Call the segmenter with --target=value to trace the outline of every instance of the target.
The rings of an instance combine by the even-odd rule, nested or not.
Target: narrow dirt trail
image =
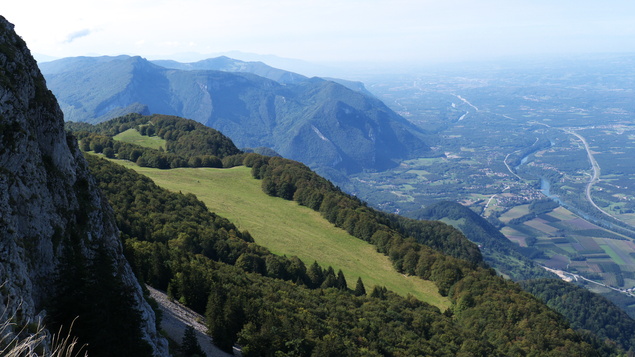
[[[180,344],[186,327],[191,324],[194,327],[199,344],[208,357],[227,357],[234,356],[219,349],[213,345],[211,337],[206,334],[207,329],[203,322],[205,317],[191,310],[176,302],[169,300],[166,294],[149,286],[147,286],[151,296],[157,301],[163,313],[161,328],[165,331],[169,338]]]

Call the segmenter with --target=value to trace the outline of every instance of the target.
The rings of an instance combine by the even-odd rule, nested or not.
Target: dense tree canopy
[[[544,301],[547,305],[567,318],[574,328],[593,332],[601,340],[608,339],[622,348],[631,352],[631,354],[635,352],[635,321],[622,310],[605,298],[586,289],[560,280],[552,279],[538,279],[521,282],[522,287]]]
[[[104,153],[105,156],[135,162],[140,166],[164,169],[183,167],[223,167],[222,159],[227,156],[235,155],[240,153],[231,140],[224,136],[219,132],[194,121],[177,117],[161,115],[145,116],[137,114],[130,114],[125,116],[96,125],[92,125],[84,123],[66,123],[67,129],[74,132],[80,142],[80,148],[84,151],[93,151],[97,153]],[[165,149],[155,149],[115,140],[111,137],[130,129],[135,129],[143,136],[157,136],[166,141]]]

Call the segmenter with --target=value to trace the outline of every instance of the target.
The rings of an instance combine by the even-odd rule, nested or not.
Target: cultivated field
[[[519,224],[510,224],[511,219],[520,217],[529,212],[528,205],[513,208],[499,218],[508,225],[500,231],[510,239],[525,247],[530,246],[544,253],[543,257],[534,259],[549,268],[566,270],[573,273],[578,273],[593,280],[618,288],[631,288],[635,286],[635,244],[631,239],[602,228],[576,216],[565,208],[561,207]],[[531,237],[536,237],[532,244],[527,244]]]

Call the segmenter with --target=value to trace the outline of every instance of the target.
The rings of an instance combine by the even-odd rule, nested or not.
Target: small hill
[[[470,241],[478,244],[485,260],[502,274],[516,281],[539,278],[554,278],[553,274],[546,271],[521,253],[521,249],[516,243],[512,242],[490,223],[467,207],[455,202],[444,201],[434,204],[417,211],[405,213],[407,216],[417,219],[440,220],[452,225],[461,230]]]
[[[523,288],[542,300],[550,307],[564,316],[570,321],[573,328],[594,332],[598,338],[611,340],[625,350],[635,350],[635,321],[622,310],[607,299],[582,287],[556,279],[537,279],[520,282]]]
[[[233,142],[219,132],[194,121],[176,117],[163,115],[143,116],[136,114],[129,115],[102,123],[95,126],[85,123],[66,122],[66,129],[74,131],[81,143],[83,150],[101,153],[110,158],[117,158],[134,162],[139,165],[164,169],[180,167],[222,167],[221,159],[227,156],[240,153]]]
[[[424,140],[422,131],[394,112],[377,99],[334,82],[317,78],[304,79],[291,83],[282,83],[250,73],[212,70],[186,70],[165,68],[139,57],[120,57],[68,58],[42,64],[41,68],[51,89],[58,99],[68,121],[98,123],[128,112],[174,115],[191,119],[218,130],[232,139],[238,147],[269,147],[285,157],[302,162],[321,173],[336,177],[336,172],[351,173],[363,170],[382,170],[394,166],[399,160],[415,155],[425,155],[430,149]],[[208,68],[217,61],[217,68],[236,67],[240,63],[224,58],[190,66]]]

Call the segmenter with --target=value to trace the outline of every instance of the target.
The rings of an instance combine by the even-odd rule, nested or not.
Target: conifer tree
[[[223,311],[226,299],[223,289],[213,284],[208,298],[208,302],[206,310],[206,317],[208,333],[213,339],[214,344],[220,348],[227,351],[231,347],[231,343],[229,343],[226,332],[227,332],[227,327],[224,320]]]
[[[204,357],[206,356],[197,340],[195,331],[192,325],[188,325],[185,330],[183,336],[180,350],[184,357],[193,357],[195,356],[200,357]]]
[[[366,291],[362,280],[360,276],[357,281],[356,286],[354,291],[354,295],[357,296],[361,296],[366,295]]]
[[[334,270],[330,265],[325,274],[324,280],[321,286],[319,287],[323,288],[338,287],[338,283]]]
[[[347,282],[345,278],[344,274],[341,269],[338,271],[337,278],[337,285],[336,287],[341,290],[346,290],[347,288]]]
[[[309,268],[307,272],[307,275],[309,279],[311,288],[315,288],[320,287],[324,280],[324,274],[322,269],[317,262],[318,261],[314,261],[314,262]]]
[[[387,289],[386,287],[381,287],[376,285],[373,289],[370,295],[370,296],[374,298],[378,298],[383,300],[386,299]]]
[[[56,280],[58,292],[49,306],[50,314],[47,318],[52,329],[73,327],[71,334],[76,336],[80,344],[87,343],[89,356],[119,356],[123,355],[152,356],[152,350],[149,344],[143,340],[141,332],[142,314],[134,307],[136,303],[133,289],[124,284],[114,260],[104,246],[95,246],[95,256],[92,261],[85,260],[79,247],[79,242],[71,238],[64,250],[64,259],[60,260],[59,275]],[[70,333],[66,330],[62,333]]]

